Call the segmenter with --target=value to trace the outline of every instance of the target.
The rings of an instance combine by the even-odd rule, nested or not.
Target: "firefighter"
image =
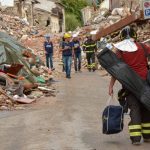
[[[120,58],[127,64],[144,80],[148,79],[147,78],[148,70],[147,66],[148,64],[144,49],[147,49],[146,50],[147,54],[150,55],[150,47],[149,47],[144,44],[143,45],[143,46],[135,41],[136,37],[136,33],[131,27],[127,26],[121,32],[121,38],[123,41],[118,44],[115,45],[116,49],[116,53],[119,58]],[[146,109],[134,95],[133,93],[129,91],[123,87],[123,89],[125,89],[126,95],[126,99],[128,107],[130,110],[130,116],[131,120],[129,123],[129,130],[130,138],[132,142],[132,144],[137,145],[141,144],[141,139],[143,136],[144,142],[150,142],[150,111]],[[115,83],[116,79],[113,77],[112,77],[110,82],[109,89],[109,95],[112,95],[113,93],[113,87]]]
[[[91,71],[92,69],[93,71],[93,73],[96,69],[95,56],[95,55],[97,48],[96,47],[96,43],[93,39],[92,41],[92,36],[93,35],[89,34],[88,33],[87,38],[83,45],[83,50],[86,54],[87,63],[87,67],[90,73]]]

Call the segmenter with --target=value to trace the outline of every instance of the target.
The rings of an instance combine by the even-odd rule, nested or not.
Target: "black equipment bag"
[[[147,57],[148,62],[150,59],[150,55],[149,57],[148,51],[144,45],[143,43],[140,43],[141,46],[144,51],[145,55],[145,57]],[[150,86],[150,68],[148,64],[147,63],[148,72],[147,77],[147,81]]]
[[[120,59],[116,56],[116,54],[107,48],[104,48],[97,56],[98,59],[101,66],[107,70],[107,72],[108,72],[122,84],[123,86],[124,87],[134,94],[137,98],[146,108],[150,110],[150,88],[147,82],[145,81],[133,70],[125,63]]]

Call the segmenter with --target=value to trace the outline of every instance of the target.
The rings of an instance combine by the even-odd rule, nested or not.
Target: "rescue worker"
[[[72,58],[73,51],[72,48],[73,50],[73,45],[71,41],[71,35],[69,33],[65,33],[64,36],[64,40],[65,40],[62,44],[62,51],[63,61],[64,67],[66,74],[66,78],[70,79],[71,77],[71,72]]]
[[[97,50],[96,43],[93,39],[92,41],[92,35],[90,34],[87,35],[87,39],[84,43],[83,46],[83,50],[86,54],[87,63],[87,67],[90,73],[91,71],[92,69],[93,71],[93,73],[96,69],[95,57],[95,53]]]
[[[51,40],[50,39],[50,35],[45,35],[45,39],[44,46],[46,57],[46,66],[52,70],[54,70],[53,63],[53,44]]]
[[[64,40],[65,42],[64,36],[64,34],[60,41],[59,46],[59,58],[60,56],[60,52],[62,54],[62,47]],[[64,72],[65,71],[63,61],[63,54],[62,56],[61,54],[61,58],[62,68],[62,72]]]
[[[120,58],[127,64],[144,80],[148,79],[147,78],[148,70],[147,66],[148,64],[147,59],[145,54],[145,50],[150,56],[150,47],[146,46],[145,44],[141,45],[141,43],[138,43],[135,41],[136,37],[136,33],[133,29],[128,26],[121,31],[121,38],[123,41],[114,45],[116,48],[116,53],[119,58]],[[126,99],[128,107],[130,110],[130,116],[131,120],[129,123],[129,130],[130,138],[132,142],[132,144],[136,145],[141,144],[141,138],[143,135],[144,142],[150,142],[150,111],[145,108],[140,102],[133,94],[133,93],[129,91],[123,87],[123,88],[126,92]],[[112,77],[110,82],[109,89],[109,95],[112,95],[113,93],[113,87],[115,83],[116,79],[113,77]],[[132,46],[131,47],[131,48],[128,47]]]
[[[73,39],[73,44],[74,58],[74,64],[75,72],[79,71],[80,73],[81,69],[81,51],[80,40],[79,42],[78,37],[76,34]]]

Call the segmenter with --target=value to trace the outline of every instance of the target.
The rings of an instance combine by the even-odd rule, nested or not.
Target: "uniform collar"
[[[138,50],[138,49],[134,41],[132,40],[134,39],[126,39],[118,43],[114,44],[114,45],[118,50],[126,52],[134,52]]]

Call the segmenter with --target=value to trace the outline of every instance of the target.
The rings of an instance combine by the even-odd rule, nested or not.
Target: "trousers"
[[[81,69],[81,53],[75,53],[74,64],[75,71],[80,71]]]
[[[64,67],[66,74],[67,77],[70,77],[71,73],[72,57],[73,56],[63,56],[63,61]]]
[[[94,52],[92,53],[86,53],[87,64],[87,68],[90,69],[95,69],[96,66],[95,61],[95,53]]]
[[[130,115],[131,121],[129,123],[128,128],[129,126],[130,139],[134,142],[140,142],[142,135],[144,139],[150,139],[150,111],[145,108],[132,93],[129,92],[128,96],[126,98],[128,106],[130,110]]]
[[[46,65],[47,67],[52,69],[53,67],[53,53],[49,53],[47,54],[46,55]]]

